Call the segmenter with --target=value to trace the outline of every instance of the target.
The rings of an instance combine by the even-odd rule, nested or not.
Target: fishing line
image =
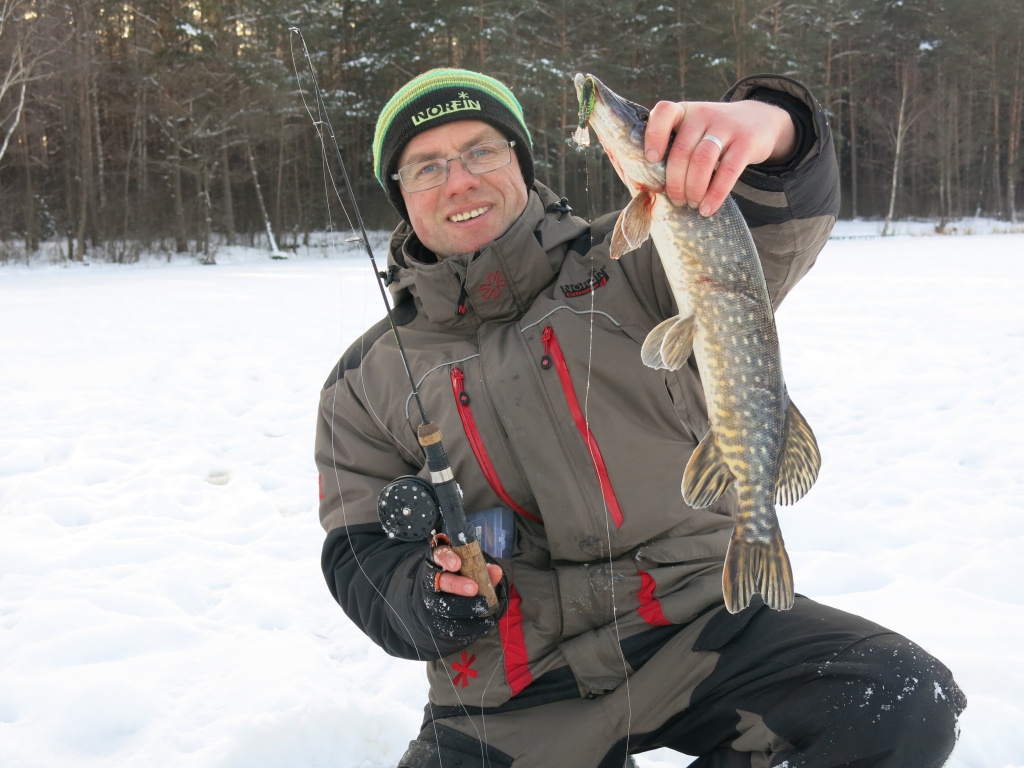
[[[291,27],[290,49],[295,77],[302,103],[316,130],[320,141],[325,191],[327,195],[327,206],[328,228],[333,246],[334,227],[328,190],[332,190],[351,229],[356,229],[342,198],[328,158],[325,129],[329,130],[322,99],[310,56],[303,36],[299,28]],[[312,81],[316,116],[307,102],[295,56],[294,39],[296,35],[299,39]],[[371,578],[353,549],[353,555],[358,567],[372,587],[396,617],[411,640],[412,634],[399,614]],[[332,456],[337,487],[342,486],[332,434]],[[351,547],[351,535],[348,531],[347,517],[344,496],[339,494],[342,515]],[[332,396],[332,416],[335,415],[337,393]],[[388,432],[386,425],[378,419],[380,426]],[[331,427],[333,431],[333,418]],[[333,137],[333,131],[329,134]]]
[[[627,757],[623,764],[629,765],[629,745],[631,733],[632,710],[629,668],[622,646],[622,639],[618,622],[618,608],[616,600],[614,556],[613,552],[609,511],[603,485],[599,484],[605,513],[604,518],[608,551],[609,590],[610,592],[613,623],[620,660],[622,664],[626,699],[626,735],[625,748]],[[590,304],[589,343],[584,402],[584,419],[588,433],[590,433],[589,408],[593,355],[594,327],[596,311],[596,286],[590,292]],[[578,152],[584,155],[585,183],[585,191],[587,203],[587,221],[594,222],[594,205],[590,180],[592,152],[586,151],[590,148],[573,139]],[[589,251],[591,276],[593,280],[596,273],[595,243],[591,242],[591,247]],[[591,458],[595,460],[594,453],[591,449]],[[600,141],[596,147],[601,147]]]
[[[313,88],[315,109],[310,107],[301,84],[293,37],[290,41],[293,68],[303,105],[317,132],[321,145],[321,155],[328,208],[329,229],[333,233],[333,223],[330,213],[330,191],[340,205],[350,228],[358,234],[348,240],[362,245],[371,261],[377,282],[412,391],[412,398],[425,426],[429,423],[397,329],[383,281],[379,277],[379,271],[334,132],[329,120],[309,52],[300,30],[294,26],[290,31],[299,38]],[[604,508],[613,624],[623,668],[627,702],[627,756],[632,715],[627,661],[621,647],[615,591],[615,567],[607,500],[602,487],[601,491]],[[374,583],[352,544],[344,498],[339,495],[340,508],[353,558],[360,571],[411,640],[412,633],[398,612],[378,586]],[[588,437],[590,433],[589,402],[592,374],[596,298],[592,289],[590,301],[590,322],[584,404],[584,420]],[[422,459],[405,446],[373,408],[365,380],[361,378],[364,400],[374,420],[390,437],[399,452],[410,454],[412,467]],[[482,711],[487,692],[498,668],[495,664],[481,695],[480,727],[485,731],[481,735],[473,717],[465,718],[477,733],[483,762],[486,748],[486,716]],[[342,196],[328,156],[328,140],[333,148],[352,210],[352,215]],[[447,675],[455,699],[468,716],[468,711],[454,680]],[[332,437],[332,454],[335,482],[341,487],[340,471]],[[500,664],[504,665],[507,646],[499,625]],[[592,218],[593,204],[590,187],[590,172],[587,166],[587,189],[588,212]],[[427,708],[437,738],[436,716],[428,694]],[[332,415],[331,430],[337,405],[337,391],[335,387],[331,403]],[[590,260],[591,275],[596,274],[596,257],[591,249]],[[443,657],[434,640],[434,647],[439,659]],[[415,652],[420,663],[424,661],[417,648]]]
[[[302,103],[316,130],[321,146],[321,152],[327,201],[329,230],[333,233],[333,223],[330,212],[331,204],[329,191],[333,189],[334,195],[344,214],[350,228],[358,233],[348,241],[362,244],[370,259],[376,280],[402,361],[411,387],[411,399],[415,402],[423,426],[432,425],[427,416],[419,394],[418,384],[414,378],[392,313],[392,309],[377,264],[335,134],[331,125],[316,76],[311,57],[300,29],[296,27],[291,27],[290,49],[295,77]],[[344,497],[339,493],[342,517],[353,558],[364,577],[397,620],[408,637],[419,662],[424,662],[414,641],[412,633],[399,613],[372,579],[357,554],[349,532]],[[407,448],[376,412],[366,386],[365,379],[361,377],[364,400],[374,420],[389,436],[398,450],[409,454],[411,466],[422,463],[423,456]],[[294,43],[295,36],[299,38],[309,77],[312,82],[316,115],[307,101],[301,81]],[[333,148],[355,220],[341,194],[328,157],[328,140]],[[334,440],[332,435],[332,456],[335,482],[340,491],[341,481]],[[468,711],[454,680],[448,675],[450,685],[455,698],[463,710]],[[439,448],[442,459],[444,454],[440,444],[440,432],[438,429],[436,447],[432,449],[421,442],[429,457],[434,455]],[[474,723],[473,728],[477,731],[482,764],[485,758],[486,743]],[[496,664],[481,694],[481,707],[492,680],[498,669]],[[336,386],[331,401],[332,417],[330,426],[333,432],[337,400]],[[428,695],[427,706],[437,739],[436,717]],[[505,660],[505,643],[502,637],[500,641],[501,654],[499,661],[503,667]],[[438,659],[444,658],[435,640],[431,636]],[[361,345],[365,338],[364,334],[360,338]],[[361,355],[366,350],[360,346]],[[431,474],[435,469],[431,463]]]

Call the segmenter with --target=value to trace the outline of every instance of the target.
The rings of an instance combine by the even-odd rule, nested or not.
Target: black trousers
[[[940,768],[952,750],[957,736],[956,721],[967,702],[948,669],[912,641],[864,619],[798,596],[794,609],[781,613],[757,604],[734,616],[722,609],[681,630],[619,689],[598,698],[556,702],[514,712],[453,717],[430,721],[403,757],[399,768],[452,768],[456,766],[622,768],[632,755],[663,747],[698,757],[697,768],[838,767]]]

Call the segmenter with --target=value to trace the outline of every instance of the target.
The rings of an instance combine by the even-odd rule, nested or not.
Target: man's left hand
[[[759,101],[744,100],[730,103],[710,102],[658,102],[651,111],[646,131],[645,152],[651,163],[666,158],[666,194],[675,205],[688,205],[707,217],[721,206],[747,165],[780,163],[790,158],[796,147],[796,132],[790,115],[782,108]],[[677,134],[669,147],[671,133]],[[716,137],[722,148],[714,141],[709,137]]]

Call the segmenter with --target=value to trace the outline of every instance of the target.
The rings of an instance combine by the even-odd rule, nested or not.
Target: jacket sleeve
[[[425,554],[425,542],[408,543],[388,538],[379,523],[375,504],[381,488],[397,477],[416,473],[415,456],[408,455],[370,413],[358,394],[362,389],[361,352],[368,340],[366,336],[343,357],[322,389],[316,428],[315,457],[320,483],[320,520],[327,534],[323,545],[321,562],[328,589],[352,621],[370,638],[391,655],[406,658],[436,658],[438,653],[428,633],[419,626],[411,579]]]
[[[351,620],[374,642],[392,656],[411,659],[426,659],[439,657],[418,625],[411,601],[402,595],[411,595],[411,581],[419,563],[423,558],[426,544],[398,542],[388,539],[378,523],[337,528],[327,533],[322,550],[321,565],[329,590]]]
[[[827,240],[838,214],[840,201],[838,168],[827,116],[807,88],[789,77],[770,75],[756,75],[741,80],[724,96],[727,101],[752,99],[774,104],[790,113],[797,135],[797,149],[790,161],[777,166],[748,166],[734,188],[733,194],[747,222],[761,258],[770,295],[776,309],[795,284],[809,271]]]

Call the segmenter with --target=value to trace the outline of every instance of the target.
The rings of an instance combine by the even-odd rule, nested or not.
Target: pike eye
[[[647,112],[642,112],[639,114],[639,118],[643,123],[647,123],[649,120],[649,113]]]

